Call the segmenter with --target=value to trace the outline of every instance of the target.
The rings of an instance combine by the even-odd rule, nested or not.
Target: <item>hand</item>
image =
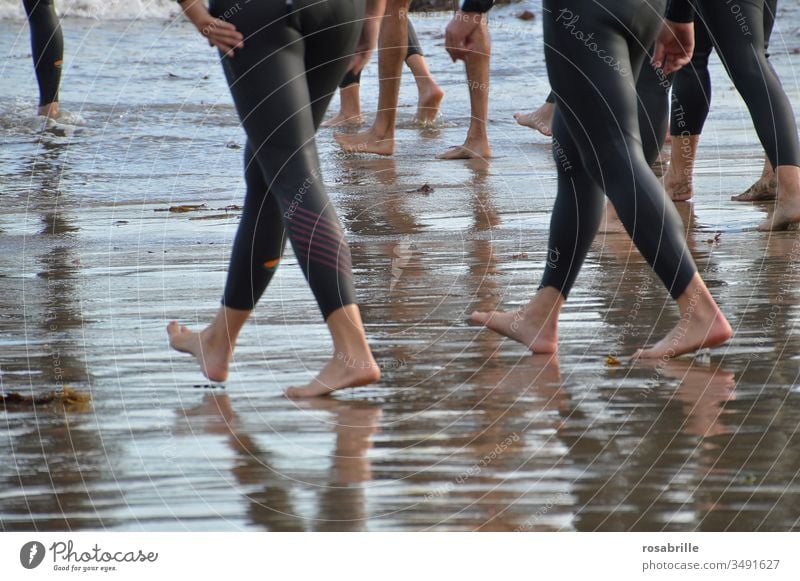
[[[184,0],[181,4],[185,14],[198,30],[208,41],[210,46],[215,46],[230,58],[234,58],[234,49],[244,48],[243,35],[237,31],[233,24],[216,18],[211,15],[205,5],[199,0]]]
[[[468,12],[466,13],[458,10],[446,28],[445,47],[454,62],[458,60],[464,60],[466,56],[475,50],[475,42],[473,36],[475,32],[481,24],[483,18],[483,14]]]
[[[666,20],[657,40],[652,63],[655,67],[662,69],[665,75],[672,73],[690,62],[694,48],[694,23],[678,23]]]
[[[377,46],[380,27],[380,17],[366,19],[362,28],[361,34],[348,70],[356,74],[362,71],[364,67],[368,64],[373,52]]]

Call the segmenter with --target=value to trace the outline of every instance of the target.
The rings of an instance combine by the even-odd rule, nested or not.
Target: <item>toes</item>
[[[731,201],[744,202],[769,201],[776,199],[776,194],[769,192],[760,192],[748,191],[741,194],[731,197]]]
[[[310,386],[298,387],[291,387],[285,390],[286,396],[292,399],[296,399],[312,397],[317,397],[329,395],[333,390],[324,386],[316,385],[308,385]]]
[[[490,319],[493,313],[488,312],[484,312],[474,311],[470,316],[469,320],[474,323],[477,323],[482,325],[486,325]]]
[[[172,321],[167,325],[167,329],[168,335],[172,338],[177,338],[177,337],[191,332],[188,327],[185,326],[176,321]]]

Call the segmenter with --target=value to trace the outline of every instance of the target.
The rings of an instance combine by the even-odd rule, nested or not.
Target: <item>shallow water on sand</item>
[[[434,161],[434,154],[463,139],[469,114],[462,67],[451,64],[442,49],[443,14],[416,19],[433,70],[447,92],[439,128],[411,129],[415,88],[408,77],[404,83],[397,155],[392,159],[337,155],[329,129],[317,138],[327,185],[349,234],[358,292],[370,339],[385,376],[379,384],[320,401],[294,402],[281,397],[283,387],[309,379],[329,354],[329,338],[291,253],[242,336],[230,379],[223,388],[207,386],[190,357],[169,351],[164,328],[170,318],[201,326],[216,310],[241,200],[241,132],[214,56],[184,23],[68,19],[63,106],[80,118],[65,130],[39,134],[31,131],[34,87],[26,31],[19,21],[1,21],[0,152],[0,380],[2,392],[41,393],[68,386],[91,395],[90,407],[18,406],[0,410],[0,529],[233,530],[788,530],[800,527],[800,416],[798,306],[800,240],[795,233],[764,234],[751,231],[768,207],[727,201],[757,178],[762,157],[746,111],[715,60],[714,106],[703,142],[694,203],[679,206],[698,265],[737,333],[726,348],[661,365],[626,364],[624,356],[666,332],[678,318],[669,298],[624,235],[600,234],[563,315],[559,357],[532,356],[521,347],[464,322],[472,309],[521,305],[536,288],[543,261],[556,176],[547,140],[513,122],[512,112],[538,105],[546,94],[540,24],[514,21],[512,6],[493,15],[492,141],[496,156],[490,163]],[[800,104],[793,66],[800,10],[788,5],[779,19],[772,57],[797,108]],[[375,63],[365,75],[364,107],[375,104]],[[160,211],[186,203],[206,206],[189,212]],[[434,192],[414,192],[427,182]],[[623,365],[607,365],[609,354]]]

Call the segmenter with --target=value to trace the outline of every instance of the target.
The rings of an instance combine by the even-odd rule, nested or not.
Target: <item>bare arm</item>
[[[446,29],[445,47],[453,61],[463,59],[475,49],[474,35],[483,21],[484,14],[491,9],[494,4],[494,0],[462,0],[461,9],[456,12]]]
[[[360,38],[356,48],[354,56],[351,62],[349,70],[355,73],[360,72],[370,60],[372,53],[377,48],[381,22],[385,12],[386,0],[367,0],[364,21]]]
[[[694,49],[694,22],[674,22],[670,20],[665,20],[662,30],[657,40],[652,63],[655,67],[661,68],[665,74],[669,74],[681,68],[690,62]]]
[[[210,45],[216,47],[228,56],[233,58],[235,49],[240,49],[244,47],[243,36],[232,23],[213,17],[202,0],[183,0],[179,3],[186,17],[194,24],[197,29],[208,41]]]

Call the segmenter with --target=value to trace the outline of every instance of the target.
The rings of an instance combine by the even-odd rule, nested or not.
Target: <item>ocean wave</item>
[[[94,18],[100,20],[131,20],[149,18],[160,18],[167,19],[172,18],[179,13],[180,8],[174,0],[55,0],[56,10],[60,16],[65,17]],[[24,19],[25,15],[21,0],[0,0],[0,19]]]

